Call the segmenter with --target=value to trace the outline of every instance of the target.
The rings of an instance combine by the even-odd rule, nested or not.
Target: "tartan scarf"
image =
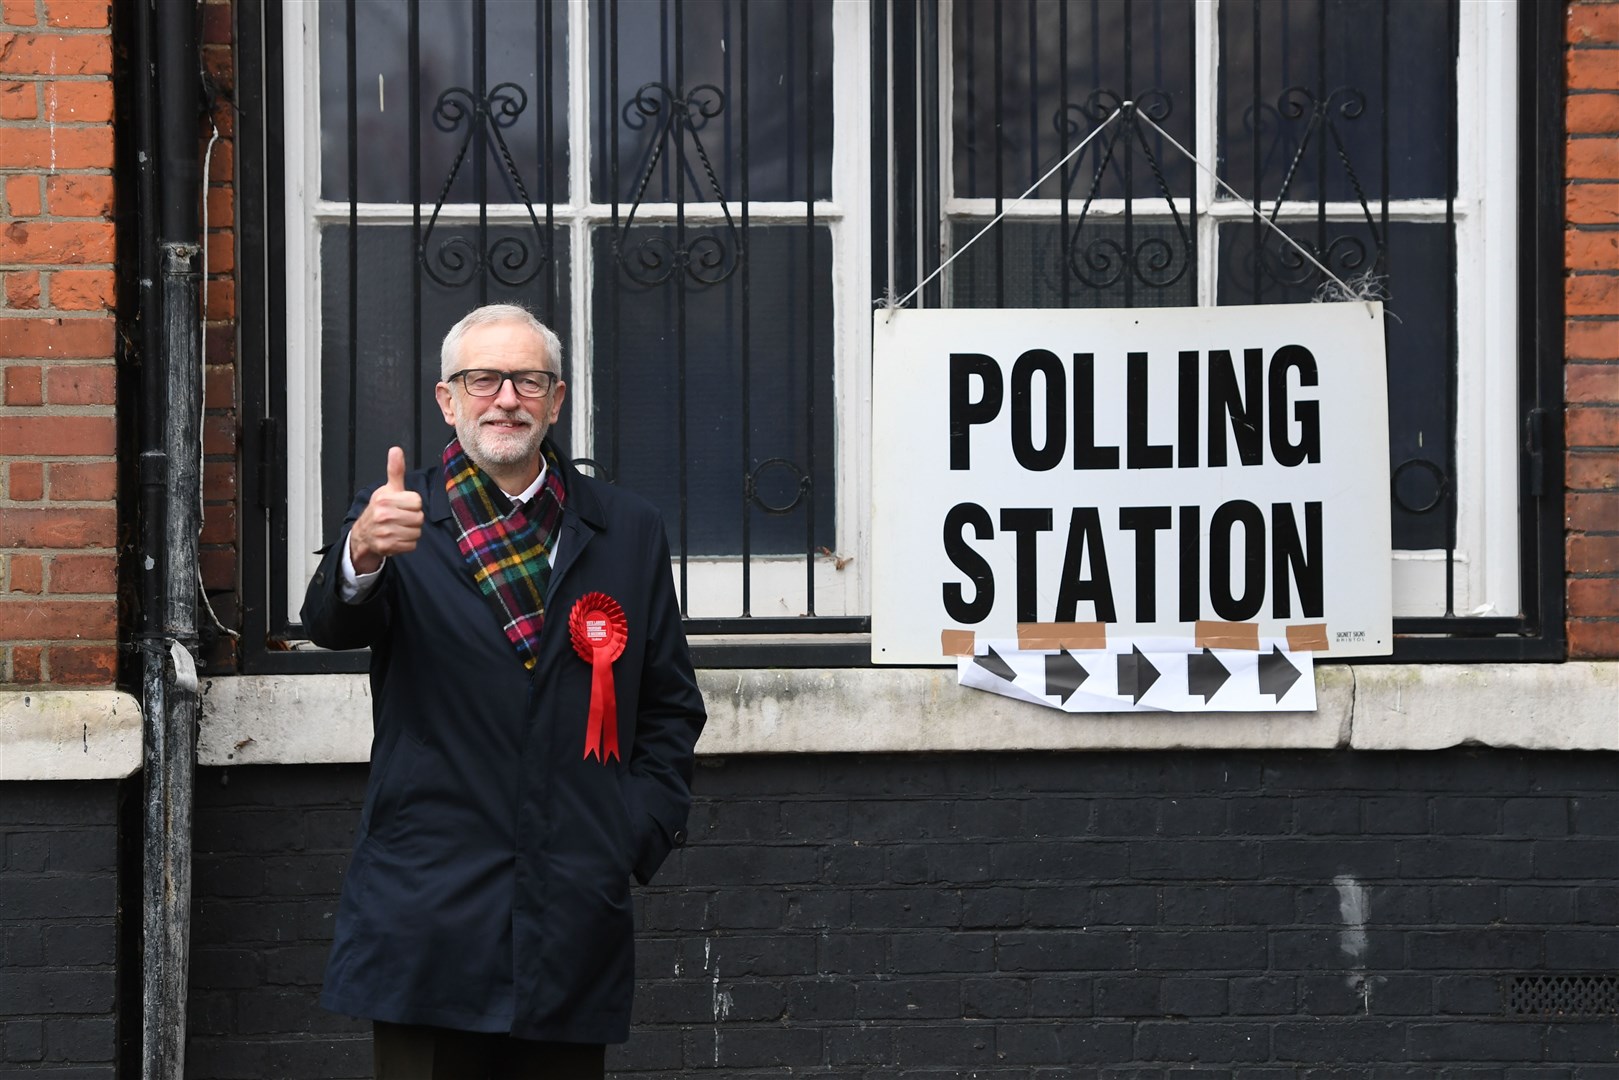
[[[540,487],[526,504],[518,508],[465,453],[458,439],[451,439],[443,454],[445,484],[449,502],[458,530],[457,543],[483,596],[487,599],[526,669],[534,668],[544,616],[544,598],[551,570],[549,557],[558,536],[566,493],[556,456],[549,446],[541,446],[547,473]]]

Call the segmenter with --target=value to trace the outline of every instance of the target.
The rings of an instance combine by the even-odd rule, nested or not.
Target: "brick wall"
[[[0,1077],[114,1078],[119,1035],[116,1011],[118,987],[117,782],[0,784],[0,1007]]]
[[[1568,10],[1568,125],[1566,261],[1567,364],[1566,375],[1568,634],[1571,657],[1619,657],[1619,2],[1573,3]]]
[[[0,683],[108,686],[114,680],[117,637],[116,584],[114,288],[112,41],[106,0],[0,0]]]
[[[632,1041],[609,1058],[618,1076],[913,1078],[1168,1078],[1191,1066],[1246,1078],[1503,1077],[1610,1079],[1619,1056],[1618,985],[1608,984],[1607,1012],[1589,1016],[1516,1014],[1510,1005],[1514,977],[1618,972],[1619,782],[1609,755],[1455,751],[1405,754],[1183,753],[734,758],[700,767],[690,842],[637,898],[639,988]],[[320,1012],[315,1001],[365,774],[361,766],[206,769],[199,782],[190,1072],[194,1076],[366,1077],[370,1065],[365,1025]]]

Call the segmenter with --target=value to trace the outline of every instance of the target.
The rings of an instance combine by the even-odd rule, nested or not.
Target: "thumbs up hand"
[[[355,522],[350,534],[350,553],[356,573],[365,574],[377,571],[386,557],[415,550],[424,522],[422,498],[419,493],[407,489],[404,484],[405,460],[402,448],[395,446],[388,451],[387,481],[374,491],[366,508]]]

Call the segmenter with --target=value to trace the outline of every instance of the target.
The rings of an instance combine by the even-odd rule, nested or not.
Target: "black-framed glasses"
[[[536,399],[546,397],[560,379],[558,374],[545,370],[504,371],[492,369],[465,369],[447,376],[446,383],[460,378],[467,393],[476,397],[495,397],[500,393],[503,383],[510,379],[517,394],[526,398]]]

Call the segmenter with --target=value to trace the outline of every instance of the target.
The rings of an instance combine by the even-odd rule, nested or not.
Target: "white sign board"
[[[1017,639],[1019,624],[1106,623],[1107,637],[1280,639],[1325,658],[1388,654],[1392,648],[1388,438],[1383,313],[1378,303],[1354,303],[1145,310],[896,310],[874,314],[872,657],[879,664],[948,663],[940,635],[967,630],[980,639]]]

